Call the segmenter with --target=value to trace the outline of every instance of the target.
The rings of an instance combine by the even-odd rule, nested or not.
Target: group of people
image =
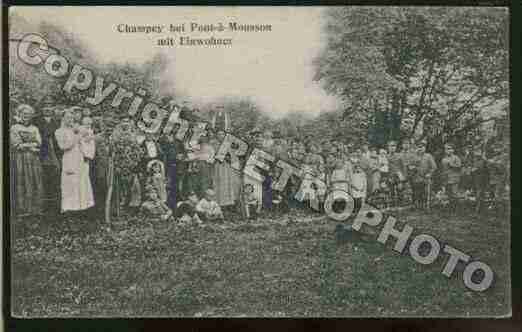
[[[261,171],[263,180],[251,177],[237,170],[244,161],[231,154],[227,155],[224,163],[213,159],[227,132],[231,130],[231,122],[223,107],[218,107],[208,122],[212,129],[194,141],[176,139],[176,129],[168,134],[151,135],[140,130],[126,113],[116,118],[109,115],[96,116],[87,108],[77,106],[67,107],[46,103],[37,113],[31,105],[21,104],[16,109],[10,132],[11,156],[11,210],[18,217],[45,215],[50,216],[65,215],[103,218],[107,213],[118,216],[125,210],[142,213],[147,218],[201,223],[207,220],[222,220],[228,216],[240,214],[247,218],[254,218],[263,213],[278,213],[307,205],[294,197],[307,178],[292,177],[282,192],[272,190],[272,184],[280,174],[275,166],[268,172]],[[444,145],[444,155],[437,161],[426,149],[426,141],[403,140],[399,150],[398,142],[391,141],[380,149],[364,144],[355,148],[336,140],[320,143],[293,137],[285,137],[278,132],[254,129],[244,138],[251,148],[258,148],[280,159],[296,165],[325,184],[327,191],[335,189],[348,192],[354,199],[357,210],[365,200],[380,208],[394,207],[413,203],[418,208],[428,208],[433,199],[446,196],[450,210],[455,210],[463,193],[472,193],[478,202],[483,199],[488,185],[492,183],[494,199],[501,200],[509,183],[509,153],[493,148],[488,150],[481,146],[458,156],[451,144]],[[192,114],[185,105],[185,117]]]
[[[231,167],[229,163],[212,163],[215,152],[225,135],[225,127],[212,137],[205,136],[195,141],[181,141],[175,138],[176,131],[166,135],[153,135],[140,130],[127,114],[100,116],[96,115],[88,108],[77,106],[67,107],[47,102],[38,111],[28,104],[18,105],[14,111],[10,133],[11,170],[10,174],[11,212],[17,218],[46,216],[51,218],[62,217],[69,219],[83,218],[101,220],[108,214],[118,216],[125,211],[141,213],[148,218],[164,220],[174,218],[181,220],[192,219],[199,221],[224,218],[223,210],[232,212],[239,199],[241,182],[239,172]],[[222,119],[225,113],[221,110],[216,115],[214,125],[228,125],[228,118]],[[191,112],[184,112],[190,116]]]
[[[83,211],[93,207],[95,203],[92,184],[93,162],[95,155],[95,135],[92,127],[93,121],[88,112],[79,107],[62,110],[58,119],[53,107],[44,106],[37,117],[34,108],[26,104],[17,106],[13,119],[14,123],[10,128],[11,196],[11,213],[18,217],[24,217],[44,215],[56,216],[59,211]]]

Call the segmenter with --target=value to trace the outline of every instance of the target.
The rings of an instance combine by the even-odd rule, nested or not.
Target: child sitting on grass
[[[211,189],[206,189],[204,196],[199,202],[196,206],[196,210],[199,216],[203,220],[219,220],[223,221],[224,217],[221,209],[219,205],[215,199],[215,192]]]
[[[187,200],[178,202],[176,212],[176,216],[180,222],[185,223],[195,222],[199,224],[202,222],[197,213],[196,208],[197,204],[199,203],[199,199],[195,192],[191,191],[188,195]]]
[[[141,207],[141,211],[145,216],[147,218],[154,219],[158,219],[164,221],[169,220],[172,216],[172,211],[168,207],[165,202],[160,199],[155,189],[149,187],[148,198],[146,201],[142,203]]]

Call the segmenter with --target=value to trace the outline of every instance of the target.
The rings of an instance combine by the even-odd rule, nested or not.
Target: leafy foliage
[[[483,122],[490,120],[487,113],[493,109],[502,109],[508,100],[508,27],[506,10],[495,8],[429,8],[421,7],[399,8],[345,7],[328,10],[326,32],[328,45],[317,60],[316,78],[324,83],[325,88],[343,98],[346,104],[345,115],[351,117],[359,112],[362,123],[369,128],[369,140],[382,145],[387,139],[426,138],[434,147],[451,140],[461,146],[470,142],[465,134],[478,129]]]

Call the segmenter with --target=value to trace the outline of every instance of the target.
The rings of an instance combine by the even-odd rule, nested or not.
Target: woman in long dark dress
[[[175,131],[165,135],[159,141],[161,149],[163,153],[163,158],[164,164],[166,168],[166,174],[168,181],[168,189],[167,204],[170,209],[175,210],[177,206],[177,200],[178,182],[177,175],[179,171],[177,167],[178,159],[182,159],[182,143],[175,139]]]
[[[18,217],[37,216],[42,214],[43,185],[42,184],[42,170],[40,156],[41,137],[38,128],[30,123],[34,113],[33,109],[30,105],[22,104],[15,110],[21,122],[13,125],[10,130],[11,162],[11,175],[12,181],[11,186],[12,192],[11,196],[12,208],[12,214]]]

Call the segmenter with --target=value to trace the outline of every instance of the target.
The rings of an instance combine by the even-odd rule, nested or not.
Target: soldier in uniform
[[[410,188],[405,188],[404,191],[408,191],[413,194],[413,185],[411,173],[415,170],[415,167],[417,156],[414,145],[411,141],[406,139],[402,142],[401,155],[401,160],[402,172],[405,178],[404,185]]]
[[[441,162],[441,173],[443,182],[445,186],[446,192],[448,196],[450,212],[454,212],[457,206],[458,192],[458,187],[460,182],[462,163],[459,157],[454,153],[454,149],[452,145],[446,143],[445,148],[445,155]]]
[[[437,167],[433,157],[431,154],[426,152],[426,142],[424,141],[419,144],[415,158],[413,161],[414,169],[413,175],[411,179],[414,198],[417,207],[422,209],[426,206],[428,199],[428,191],[430,191],[431,178]]]
[[[396,151],[397,145],[395,141],[390,141],[388,144],[388,155],[389,177],[389,181],[391,197],[392,205],[396,207],[399,203],[401,197],[400,192],[402,188],[402,183],[405,179],[404,171],[402,161],[402,154]]]
[[[506,144],[500,139],[496,139],[493,143],[489,144],[487,154],[486,156],[489,170],[489,183],[492,189],[495,203],[497,207],[501,206],[506,188],[509,182],[508,178],[509,176],[509,154],[506,150]]]
[[[223,105],[218,105],[212,119],[212,127],[215,132],[223,131],[225,132],[229,131],[230,127],[230,122],[228,114],[224,109]]]

